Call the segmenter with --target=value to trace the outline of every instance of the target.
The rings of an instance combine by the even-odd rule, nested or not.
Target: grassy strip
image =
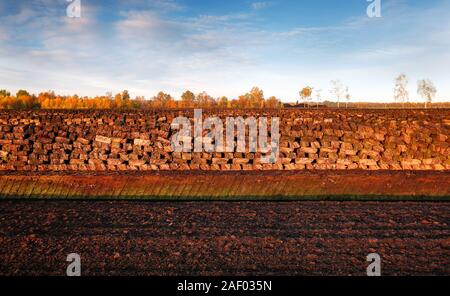
[[[344,174],[332,172],[325,174],[274,174],[270,173],[250,174],[204,174],[184,175],[180,174],[162,175],[56,175],[8,175],[0,176],[0,199],[59,199],[106,200],[205,201],[286,201],[296,200],[319,201],[325,200],[342,201],[450,201],[450,174],[422,173],[385,174],[359,173]]]

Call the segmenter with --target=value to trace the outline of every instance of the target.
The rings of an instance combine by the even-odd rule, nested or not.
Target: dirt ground
[[[66,257],[69,253],[81,254],[82,275],[365,275],[367,264],[366,255],[375,251],[381,255],[382,275],[450,275],[450,203],[428,202],[244,202],[143,202],[121,201],[0,201],[0,275],[64,275],[67,266]]]

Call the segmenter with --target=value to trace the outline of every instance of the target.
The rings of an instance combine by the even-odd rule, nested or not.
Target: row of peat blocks
[[[171,137],[177,131],[170,128],[174,117],[185,116],[193,122],[193,110],[111,111],[92,110],[88,111],[0,111],[0,170],[7,171],[117,171],[140,170],[327,170],[349,170],[353,169],[378,170],[450,170],[450,110],[287,110],[278,110],[215,110],[203,111],[203,121],[208,117],[217,116],[225,122],[225,117],[263,117],[280,119],[279,157],[275,163],[263,163],[259,152],[232,152],[174,152],[171,145]],[[205,136],[208,131],[202,131]]]

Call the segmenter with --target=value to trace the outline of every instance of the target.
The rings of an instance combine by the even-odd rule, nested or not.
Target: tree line
[[[247,93],[231,100],[224,96],[218,98],[214,98],[205,92],[195,94],[190,91],[185,91],[178,100],[169,94],[161,92],[149,99],[138,95],[133,100],[127,90],[113,95],[109,92],[103,96],[89,97],[79,97],[78,95],[68,96],[57,95],[52,91],[42,92],[38,95],[31,94],[25,90],[20,90],[14,95],[5,90],[0,90],[0,108],[3,109],[147,109],[166,108],[170,109],[191,108],[280,108],[283,106],[280,100],[273,96],[266,99],[262,90],[255,86]]]
[[[417,103],[410,103],[409,98],[409,92],[407,91],[408,81],[407,75],[403,73],[394,78],[394,88],[393,92],[395,104],[387,103],[381,104],[387,106],[389,105],[394,106],[400,103],[402,107],[411,106],[416,107]],[[329,91],[330,96],[334,98],[334,102],[325,101],[322,105],[340,108],[341,101],[345,99],[346,108],[350,105],[355,106],[355,103],[351,104],[350,102],[352,98],[348,86],[346,86],[339,80],[333,80],[330,82],[331,86]],[[417,80],[417,93],[420,98],[424,99],[424,107],[427,108],[429,104],[431,104],[437,93],[437,89],[432,81],[428,79]],[[301,89],[299,93],[299,98],[303,101],[305,106],[310,106],[313,100],[318,107],[322,100],[322,90],[307,86]],[[448,103],[441,103],[442,106],[448,107]],[[371,103],[358,103],[361,104],[374,105]],[[380,105],[380,103],[375,103],[375,105]]]
[[[127,89],[113,96],[110,91],[103,96],[89,97],[79,97],[78,95],[66,96],[57,95],[52,91],[42,92],[38,95],[32,94],[25,90],[20,90],[14,95],[5,90],[0,90],[0,109],[150,109],[163,108],[170,109],[193,108],[234,108],[249,108],[264,109],[281,108],[285,105],[277,98],[273,96],[266,99],[262,90],[254,86],[249,92],[234,99],[229,99],[225,96],[214,98],[205,92],[195,94],[188,90],[183,93],[180,98],[176,99],[169,94],[161,91],[150,99],[140,96],[132,99]],[[408,79],[405,74],[400,74],[394,80],[394,88],[393,92],[395,103],[350,103],[352,97],[349,90],[340,80],[332,80],[329,92],[334,101],[322,101],[322,90],[307,86],[302,88],[299,92],[299,98],[305,103],[301,106],[298,104],[285,104],[294,107],[326,106],[327,107],[340,108],[343,100],[345,99],[345,107],[362,108],[369,106],[399,107],[420,107],[415,103],[410,103],[407,89]],[[437,91],[432,81],[426,79],[417,81],[417,94],[424,99],[424,107],[427,108],[436,95]],[[449,107],[449,103],[442,103],[434,106]]]

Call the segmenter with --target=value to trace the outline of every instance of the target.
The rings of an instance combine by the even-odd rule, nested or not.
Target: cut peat
[[[393,200],[406,200],[415,201],[419,200],[438,201],[450,200],[450,173],[446,171],[369,171],[365,170],[355,171],[261,171],[233,172],[197,171],[160,172],[89,172],[83,173],[55,172],[0,172],[0,198],[5,199],[39,198],[52,199],[135,199],[168,201],[173,200]]]

